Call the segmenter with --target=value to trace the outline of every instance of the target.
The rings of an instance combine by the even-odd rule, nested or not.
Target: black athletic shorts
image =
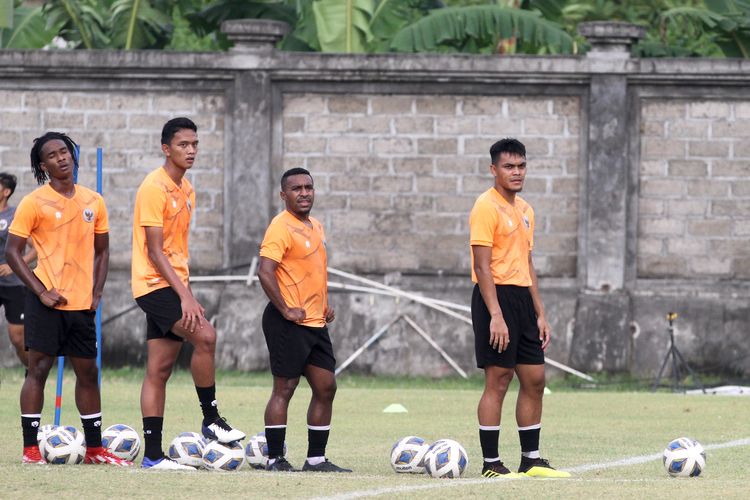
[[[268,349],[272,374],[279,377],[296,378],[303,375],[305,366],[312,365],[334,372],[336,363],[330,338],[327,327],[318,328],[305,326],[286,320],[271,302],[265,309],[262,320],[262,326]]]
[[[170,287],[166,287],[154,291],[135,299],[139,307],[145,312],[147,321],[147,340],[159,339],[163,338],[181,342],[185,340],[171,331],[174,324],[182,318],[181,300],[175,291]]]
[[[537,318],[529,288],[510,285],[496,285],[497,294],[503,316],[509,331],[509,344],[505,351],[499,352],[489,344],[489,329],[491,317],[480,292],[479,286],[475,285],[472,296],[471,310],[475,341],[475,352],[478,369],[490,365],[512,368],[519,364],[528,364],[533,365],[544,364],[544,352],[541,347],[542,342],[539,338],[539,331],[537,323]]]
[[[7,322],[11,324],[22,325],[24,316],[25,300],[26,287],[22,285],[20,286],[0,286],[0,304],[3,308]]]
[[[82,358],[95,358],[97,353],[95,319],[95,311],[82,310],[76,311],[61,310],[46,307],[34,293],[26,293],[24,314],[25,320],[25,326],[24,337],[26,350],[32,350],[54,356],[68,356]]]

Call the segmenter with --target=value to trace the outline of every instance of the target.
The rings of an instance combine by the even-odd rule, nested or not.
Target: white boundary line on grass
[[[332,500],[344,500],[377,496],[381,495],[405,493],[442,488],[450,488],[488,483],[488,479],[467,479],[452,481],[437,481],[433,484],[408,485],[349,492],[331,496],[319,497],[317,498]],[[587,464],[565,469],[572,473],[580,473],[595,470],[601,470],[619,467],[635,465],[661,459],[662,453],[657,453],[626,458],[614,461]],[[703,449],[710,450],[750,445],[750,437],[732,441],[707,445]],[[506,480],[534,480],[530,478],[514,479],[495,478],[490,481]]]

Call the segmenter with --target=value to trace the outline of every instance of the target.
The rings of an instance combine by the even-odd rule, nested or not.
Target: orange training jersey
[[[519,196],[516,196],[514,205],[510,205],[493,187],[478,197],[470,214],[470,245],[492,247],[491,258],[491,270],[495,284],[530,287],[532,283],[529,266],[529,254],[533,246],[533,234],[535,225],[533,208]],[[472,269],[472,282],[478,282],[474,269],[474,257],[471,251]]]
[[[188,237],[192,211],[195,207],[195,195],[192,185],[184,176],[180,186],[176,185],[163,168],[159,167],[147,175],[139,187],[136,197],[134,212],[131,272],[131,281],[133,296],[137,298],[156,290],[171,286],[160,274],[148,256],[145,227],[163,227],[163,252],[179,278],[187,287],[189,278],[188,259]]]
[[[18,207],[9,232],[24,239],[31,238],[38,255],[38,263],[34,273],[47,289],[55,288],[67,301],[67,305],[55,307],[61,310],[89,310],[93,301],[94,234],[108,234],[108,215],[102,195],[77,184],[73,198],[64,197],[48,185],[43,185],[24,197]]]
[[[279,264],[276,270],[276,278],[283,298],[287,306],[305,308],[307,318],[300,324],[313,327],[325,327],[325,312],[327,305],[327,259],[324,230],[320,222],[311,216],[312,229],[286,210],[274,218],[267,229],[260,250],[260,256],[272,259]]]

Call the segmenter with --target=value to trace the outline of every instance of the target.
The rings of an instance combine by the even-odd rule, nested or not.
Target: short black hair
[[[161,144],[165,145],[169,145],[172,139],[176,133],[183,129],[189,129],[197,133],[197,126],[193,121],[185,117],[178,117],[170,120],[164,124],[161,136]]]
[[[79,166],[78,151],[78,146],[70,137],[63,133],[57,132],[47,132],[39,138],[34,139],[34,144],[31,150],[30,157],[32,171],[38,184],[41,185],[45,183],[48,178],[48,174],[40,167],[43,160],[41,157],[43,145],[52,140],[60,140],[65,144],[72,156],[74,163],[74,172],[77,172]]]
[[[4,172],[0,172],[0,183],[3,189],[10,189],[11,193],[10,192],[9,198],[14,193],[17,183],[17,176]]]
[[[285,184],[288,177],[296,175],[308,175],[312,180],[312,176],[309,171],[301,167],[295,167],[288,170],[282,175],[281,182],[281,186],[282,192],[285,188]]]
[[[514,138],[504,138],[493,144],[490,149],[491,162],[494,166],[502,152],[510,155],[517,156],[526,157],[526,148],[521,142]]]

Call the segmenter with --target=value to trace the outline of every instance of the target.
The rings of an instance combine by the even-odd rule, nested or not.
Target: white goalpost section
[[[470,313],[470,307],[463,305],[427,297],[410,292],[350,273],[329,267],[328,274],[354,281],[360,285],[338,282],[329,280],[328,288],[364,293],[402,298],[421,304],[467,324],[472,325],[471,318],[461,313]],[[464,378],[468,378],[466,372],[436,343],[432,337],[409,316],[402,313],[389,321],[381,327],[342,363],[335,369],[337,375],[345,369],[358,357],[380,338],[385,335],[393,325],[402,320],[444,358],[458,374]],[[231,282],[244,281],[249,287],[258,280],[256,273],[259,260],[255,256],[246,275],[190,276],[190,282]],[[591,382],[596,382],[591,376],[574,369],[564,364],[545,357],[545,363],[575,376]]]

